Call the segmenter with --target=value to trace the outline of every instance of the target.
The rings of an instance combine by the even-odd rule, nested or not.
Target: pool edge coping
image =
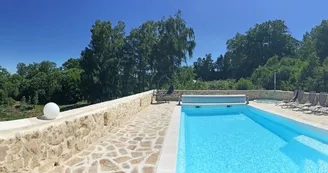
[[[169,126],[166,133],[163,146],[156,171],[158,173],[172,173],[176,172],[177,158],[178,148],[179,136],[180,126],[181,110],[181,106],[175,106],[174,110],[172,114]]]
[[[276,110],[270,109],[266,109],[260,106],[255,104],[263,104],[261,103],[251,103],[248,105],[258,109],[283,117],[288,119],[291,120],[307,125],[322,129],[328,131],[328,126],[326,125],[315,122],[314,122],[307,120],[299,118],[293,115],[288,115],[290,116],[285,115],[282,113]],[[316,116],[311,114],[308,116]],[[287,114],[289,113],[287,112],[286,112]]]

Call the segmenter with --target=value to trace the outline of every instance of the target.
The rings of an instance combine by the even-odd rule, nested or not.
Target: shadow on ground
[[[60,108],[60,112],[67,111],[69,110],[78,108],[90,105],[91,104],[85,103],[83,104],[79,104],[71,105]]]
[[[154,102],[150,104],[154,105],[167,104],[169,104],[169,102],[161,101],[156,102],[154,104]]]

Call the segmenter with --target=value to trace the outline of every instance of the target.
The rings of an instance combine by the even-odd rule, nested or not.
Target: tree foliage
[[[226,52],[218,57],[213,57],[211,53],[197,59],[192,66],[187,66],[186,61],[192,57],[196,44],[194,31],[182,17],[180,10],[174,15],[158,21],[146,21],[126,34],[124,22],[120,21],[115,25],[108,21],[101,21],[97,20],[91,29],[91,39],[88,45],[82,52],[80,58],[70,58],[59,67],[53,62],[49,61],[27,64],[21,63],[17,64],[17,73],[11,74],[4,68],[0,66],[0,104],[14,105],[13,99],[35,104],[44,104],[51,101],[61,104],[71,104],[82,100],[86,100],[92,103],[109,100],[156,88],[168,88],[171,83],[178,89],[236,89],[240,90],[251,89],[273,89],[273,77],[275,72],[277,76],[277,89],[284,90],[292,90],[300,88],[307,90],[328,91],[328,21],[324,20],[310,31],[304,34],[303,39],[299,41],[292,37],[284,21],[280,20],[272,20],[256,24],[244,33],[238,33],[226,42]]]
[[[91,40],[89,46],[81,53],[81,66],[83,70],[81,78],[85,99],[91,102],[98,102],[108,100],[119,97],[138,92],[142,92],[153,88],[164,75],[173,78],[174,74],[180,69],[182,62],[186,62],[187,57],[191,57],[195,46],[194,35],[192,28],[188,28],[181,15],[181,10],[176,15],[160,21],[148,21],[144,23],[139,27],[133,29],[126,37],[124,29],[124,23],[120,22],[114,27],[108,22],[97,21],[91,30]],[[164,85],[171,81],[167,81],[161,85]]]
[[[298,41],[290,35],[284,21],[277,20],[257,24],[251,28],[244,34],[237,33],[235,37],[227,41],[227,51],[224,55],[220,55],[215,62],[207,54],[205,58],[199,58],[194,64],[197,78],[207,81],[231,79],[237,79],[235,86],[236,89],[241,88],[255,89],[259,88],[270,89],[274,89],[273,78],[275,72],[277,76],[277,89],[286,90],[292,90],[302,88],[306,90],[327,91],[328,88],[324,82],[328,80],[326,72],[326,67],[328,52],[328,20],[323,20],[321,24],[312,29],[310,33],[305,33],[302,41]],[[210,87],[213,88],[222,88],[220,87]]]
[[[80,65],[81,59],[79,58],[71,58],[69,59],[65,62],[63,63],[62,68],[65,70],[76,68],[74,69],[80,69]]]
[[[120,95],[118,87],[119,87],[119,69],[118,67],[120,58],[120,51],[122,51],[124,42],[124,33],[125,24],[120,21],[114,28],[110,22],[106,22],[96,21],[91,30],[91,40],[88,47],[82,52],[81,57],[81,66],[83,70],[82,75],[83,91],[86,99],[92,102],[98,102],[110,99],[115,98]]]

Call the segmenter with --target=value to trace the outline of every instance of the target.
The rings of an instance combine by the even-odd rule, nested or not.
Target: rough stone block
[[[5,160],[7,153],[7,152],[9,149],[9,147],[7,146],[0,146],[0,162]]]
[[[12,172],[17,172],[21,169],[23,168],[23,162],[24,162],[23,158],[19,158],[21,159],[18,159],[8,163],[6,163],[6,166],[8,169],[9,170]]]

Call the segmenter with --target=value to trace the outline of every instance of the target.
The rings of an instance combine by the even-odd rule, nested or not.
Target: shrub
[[[208,90],[209,86],[208,82],[196,81],[194,84],[192,89],[195,90]]]
[[[10,97],[6,99],[6,103],[7,103],[9,107],[10,105],[10,107],[14,105],[16,102],[13,98]]]
[[[25,104],[26,102],[26,97],[24,96],[22,96],[21,100],[22,104]]]
[[[241,79],[240,78],[236,84],[235,83],[235,88],[238,90],[249,90],[254,89],[256,88],[252,82],[251,80],[242,78]]]
[[[8,98],[8,95],[5,90],[0,89],[0,104],[1,104],[5,103],[7,98]]]
[[[209,89],[212,90],[229,90],[234,89],[235,80],[231,79],[226,79],[228,80],[224,80],[212,81],[208,82],[209,86]]]
[[[34,106],[30,105],[22,105],[19,107],[20,111],[27,111],[35,109],[34,108]]]
[[[32,102],[33,104],[37,105],[39,103],[39,99],[38,92],[36,91],[33,97]]]

